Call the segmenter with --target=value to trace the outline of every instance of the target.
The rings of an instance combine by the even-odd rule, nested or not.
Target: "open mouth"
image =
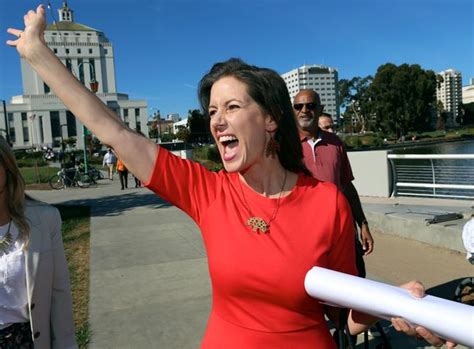
[[[238,138],[232,135],[227,135],[219,137],[219,141],[223,146],[224,147],[223,158],[224,161],[229,161],[233,159],[237,154],[239,149],[239,142]]]

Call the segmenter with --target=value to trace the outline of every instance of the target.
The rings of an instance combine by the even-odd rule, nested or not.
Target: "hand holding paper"
[[[309,295],[331,305],[350,308],[388,320],[398,317],[402,318],[414,325],[418,325],[427,328],[443,338],[470,347],[474,346],[474,308],[463,304],[427,295],[423,298],[416,298],[411,295],[408,290],[374,281],[361,278],[315,266],[307,274],[305,280],[305,289]]]

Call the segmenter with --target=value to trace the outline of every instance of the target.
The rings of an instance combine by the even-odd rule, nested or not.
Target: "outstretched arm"
[[[105,144],[110,145],[131,171],[141,180],[146,182],[151,175],[158,148],[153,142],[127,127],[115,113],[111,110],[97,97],[80,83],[68,70],[47,46],[44,40],[44,31],[46,27],[45,10],[41,4],[35,11],[31,10],[24,16],[25,31],[9,28],[8,32],[18,38],[14,40],[8,40],[7,44],[16,48],[22,58],[24,58],[63,102],[70,111]]]

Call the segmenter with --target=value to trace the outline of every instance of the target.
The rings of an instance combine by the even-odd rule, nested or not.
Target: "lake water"
[[[439,143],[434,145],[424,146],[415,146],[411,145],[404,148],[393,149],[393,154],[474,154],[474,140],[469,140],[465,141],[453,142]]]

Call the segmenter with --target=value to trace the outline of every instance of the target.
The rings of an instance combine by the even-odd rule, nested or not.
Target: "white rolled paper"
[[[405,289],[319,267],[313,267],[306,275],[304,284],[307,293],[311,296],[331,305],[348,308],[389,320],[393,317],[400,317],[414,325],[423,326],[443,338],[469,347],[474,347],[474,307],[428,295],[422,298],[415,298]]]

